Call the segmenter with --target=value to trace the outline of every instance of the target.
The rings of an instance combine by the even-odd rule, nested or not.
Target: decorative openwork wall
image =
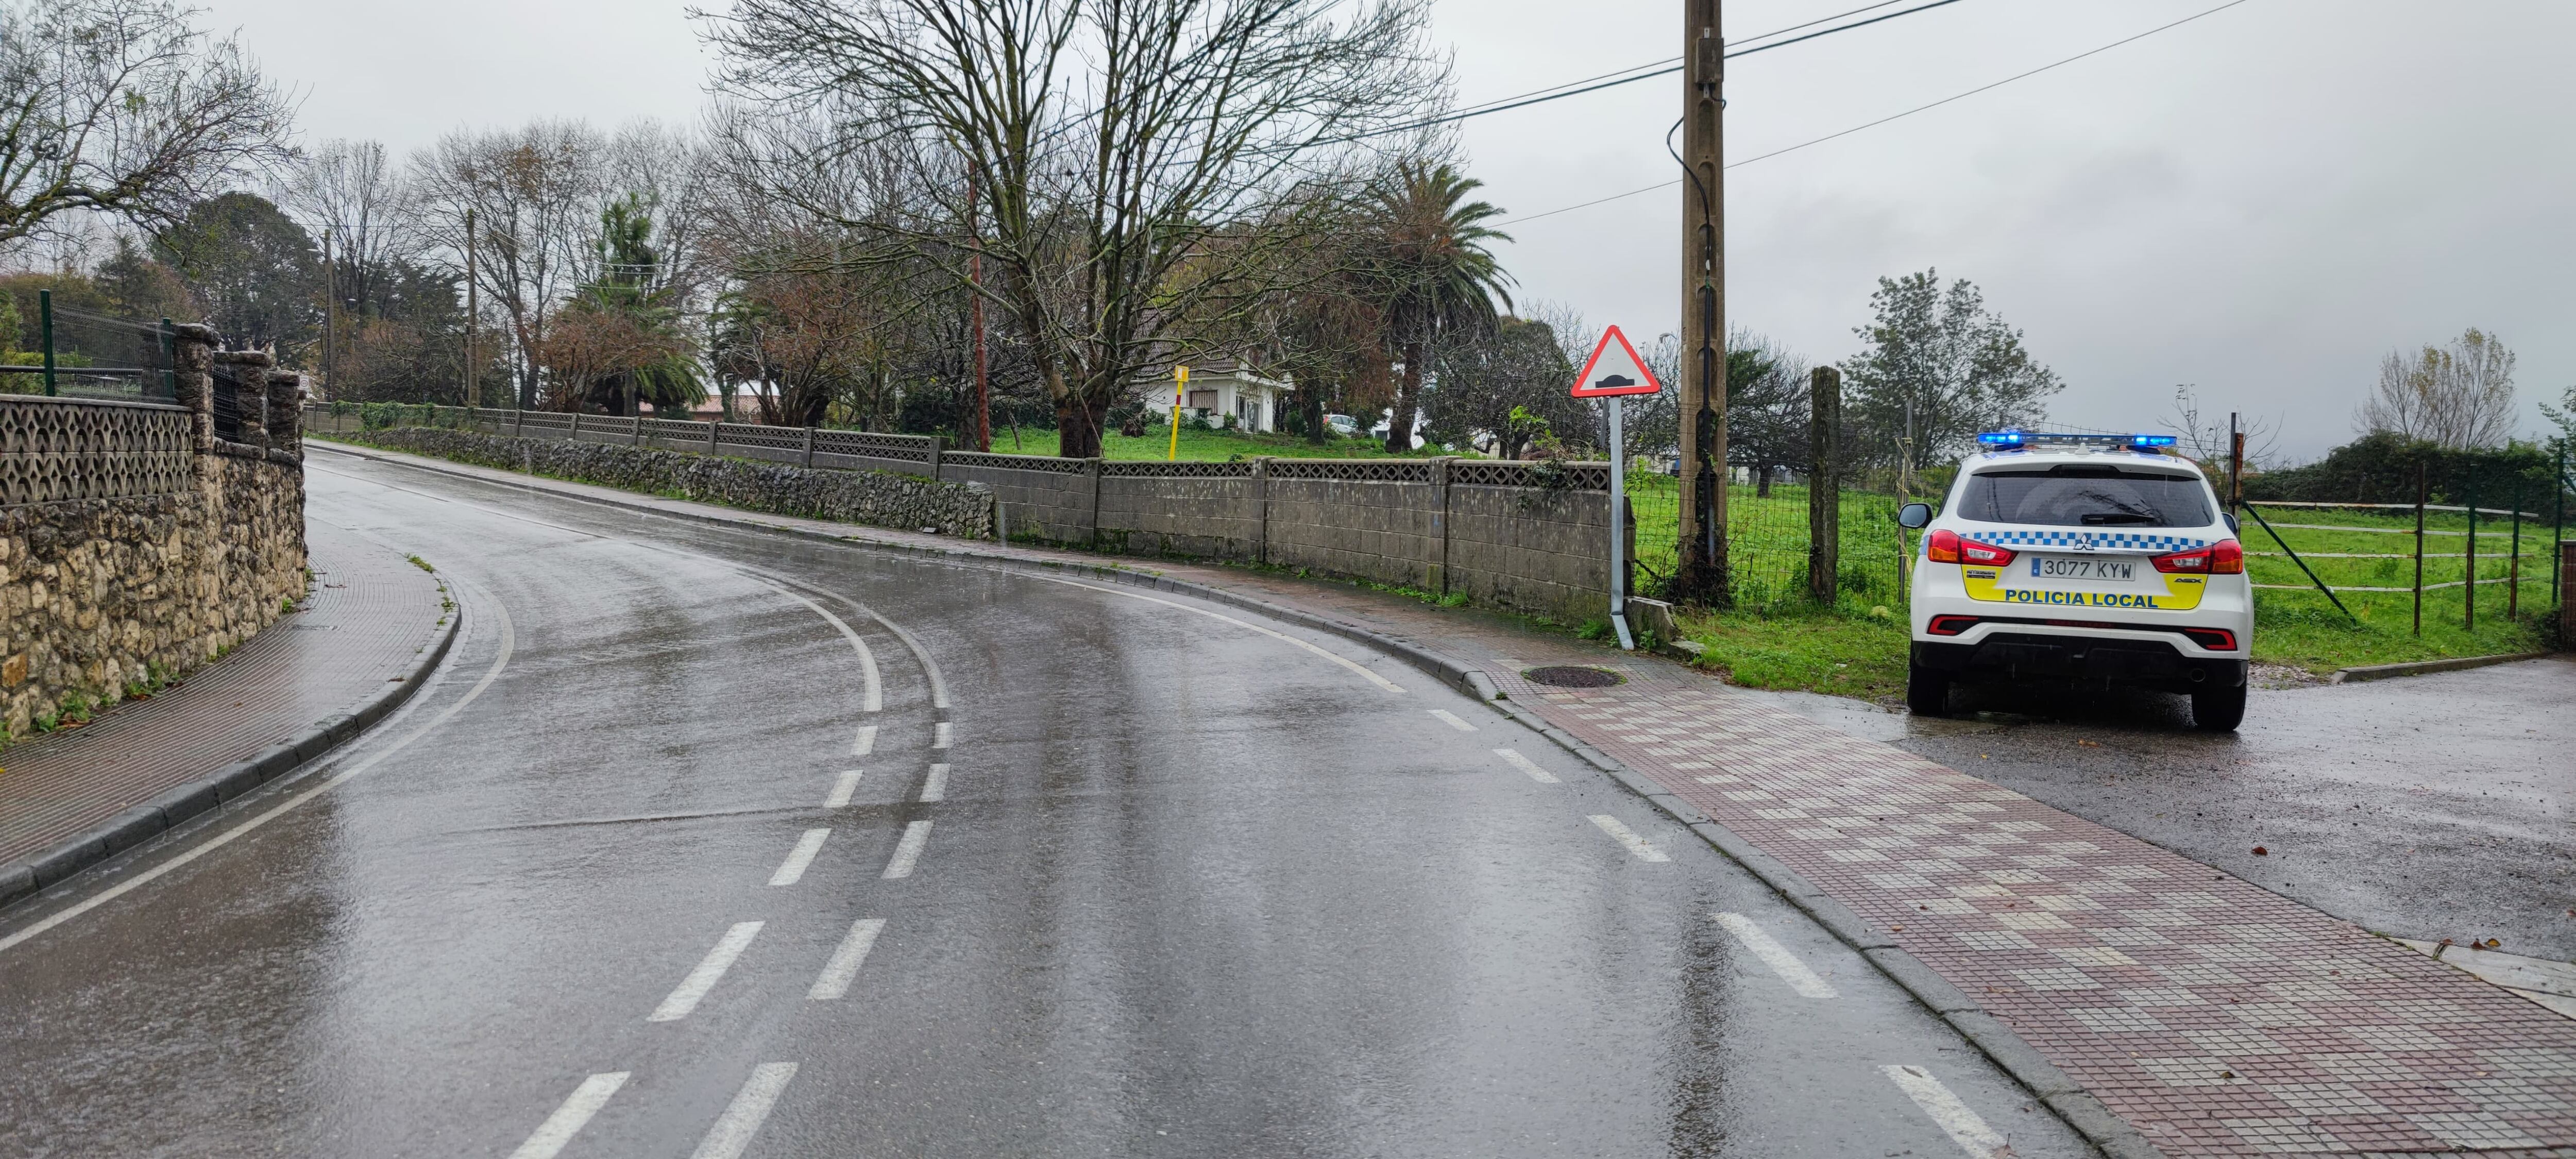
[[[192,416],[187,408],[167,405],[10,395],[0,397],[0,506],[121,498],[177,493],[187,488],[191,479]]]

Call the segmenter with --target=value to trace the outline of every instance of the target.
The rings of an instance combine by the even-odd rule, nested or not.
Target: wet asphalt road
[[[2576,961],[2576,660],[2546,659],[2458,672],[2349,684],[2256,690],[2240,732],[2218,736],[2191,731],[2184,698],[2156,694],[2001,688],[1974,690],[1958,702],[1959,718],[1929,721],[1801,696],[1795,707],[1857,733],[1892,743],[2265,886],[2299,902],[2389,935],[2426,940],[2496,938],[2509,953]]]
[[[1188,601],[662,518],[315,452],[310,515],[430,560],[461,592],[465,631],[438,679],[396,717],[319,765],[0,918],[1,1149],[12,1155],[1527,1155],[1954,1156],[1962,1145],[1881,1067],[1918,1066],[2025,1157],[2083,1154],[2070,1132],[1863,962],[1677,826],[1497,713],[1351,643]],[[1713,916],[1739,913],[1816,976],[1805,993]],[[1511,747],[1562,782],[1545,784],[1496,754]]]

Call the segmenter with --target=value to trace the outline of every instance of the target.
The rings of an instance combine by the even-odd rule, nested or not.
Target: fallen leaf
[[[2252,848],[2252,854],[2256,856],[2268,856],[2268,851],[2266,847],[2259,845]]]
[[[2080,739],[2076,742],[2079,746],[2090,747],[2102,747],[2099,742],[2087,739]]]

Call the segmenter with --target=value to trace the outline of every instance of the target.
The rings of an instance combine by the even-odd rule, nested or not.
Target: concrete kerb
[[[448,611],[446,628],[402,676],[355,711],[321,718],[297,738],[167,791],[116,816],[91,831],[43,853],[0,868],[0,908],[15,904],[200,815],[219,809],[339,746],[407,701],[445,657],[465,615],[461,601]]]
[[[1459,691],[1486,702],[1673,817],[1845,943],[2008,1074],[2109,1159],[2163,1159],[2162,1151],[1966,994],[1792,868],[1751,845],[1657,783],[1507,698],[1488,674],[1435,651],[1383,633],[1212,586],[1113,563],[1024,559],[972,547],[916,545],[765,522],[756,513],[726,514],[668,510],[611,498],[550,491],[553,495],[733,527],[753,527],[827,541],[935,558],[967,559],[1012,570],[1082,574],[1128,585],[1184,594],[1282,619],[1388,652]],[[488,476],[336,445],[332,451],[487,482]]]
[[[2552,658],[2560,653],[2543,651],[2514,654],[2506,654],[2352,667],[2337,670],[2329,679],[2329,683],[2341,683],[2456,671],[2522,661]]]

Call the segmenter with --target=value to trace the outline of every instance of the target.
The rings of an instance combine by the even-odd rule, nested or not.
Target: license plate
[[[2136,560],[2033,555],[2029,557],[2027,576],[2032,579],[2107,582],[2134,582],[2138,565]]]

